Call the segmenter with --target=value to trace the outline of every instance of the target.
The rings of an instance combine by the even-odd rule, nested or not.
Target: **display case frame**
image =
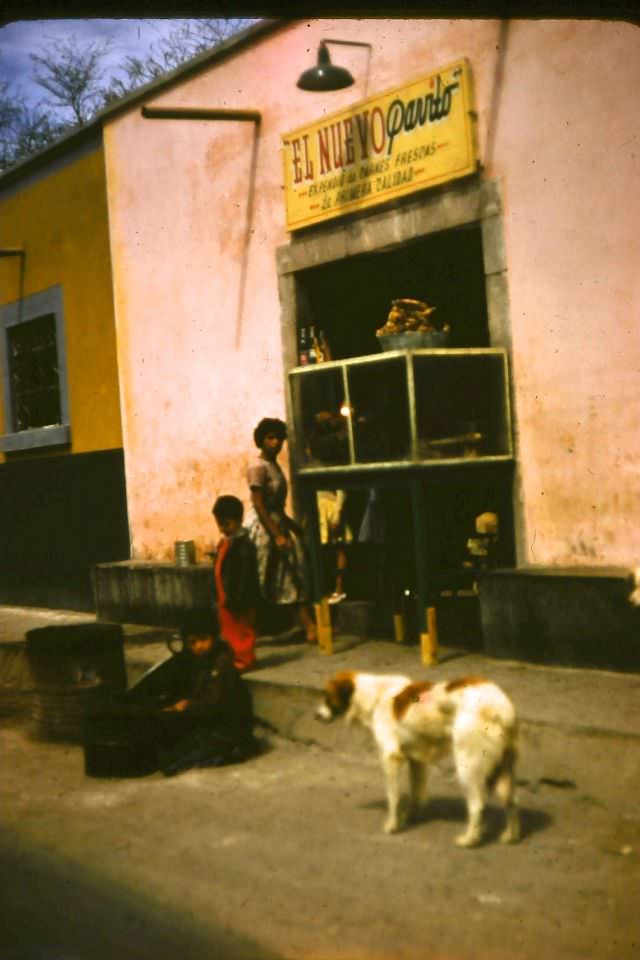
[[[293,367],[288,374],[289,395],[294,426],[296,455],[295,472],[301,477],[403,470],[429,470],[450,467],[463,468],[492,463],[511,463],[514,458],[513,431],[507,351],[501,347],[486,348],[422,349],[395,350],[377,354],[332,361],[316,365]],[[392,362],[403,364],[406,377],[406,405],[409,444],[406,457],[358,460],[356,429],[352,415],[345,416],[346,436],[348,455],[347,462],[339,463],[314,462],[305,453],[307,443],[303,433],[305,418],[302,393],[306,385],[313,383],[312,379],[336,371],[342,388],[342,404],[349,411],[353,410],[350,372],[374,365],[380,366]],[[425,456],[417,403],[420,374],[416,377],[416,364],[422,364],[423,358],[431,365],[456,364],[462,373],[463,364],[473,361],[478,370],[483,358],[487,359],[487,370],[493,378],[495,398],[500,409],[494,411],[499,435],[497,443],[500,452],[446,455],[447,445],[442,446],[443,455]]]

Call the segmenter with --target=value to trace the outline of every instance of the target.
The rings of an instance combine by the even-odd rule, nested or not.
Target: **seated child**
[[[242,502],[233,495],[219,496],[214,505],[212,511],[222,536],[215,555],[214,570],[218,612],[221,634],[233,651],[235,668],[242,673],[255,665],[256,627],[256,611],[260,595],[256,551],[255,547],[242,523],[244,510]]]
[[[165,775],[171,775],[194,766],[219,765],[244,759],[256,751],[252,733],[253,721],[250,694],[234,666],[232,650],[217,636],[215,616],[211,614],[211,624],[203,623],[203,616],[196,614],[187,615],[182,625],[183,651],[173,658],[181,665],[174,672],[174,684],[169,696],[170,702],[162,709],[165,714],[179,715],[185,722],[182,730],[179,723],[173,729],[168,743],[160,751],[160,768]]]
[[[233,653],[219,637],[215,613],[211,610],[186,612],[181,625],[182,649],[152,668],[111,709],[97,712],[87,720],[86,745],[90,755],[87,768],[98,763],[103,772],[94,775],[120,776],[139,775],[159,769],[168,776],[195,766],[216,766],[243,760],[257,751],[253,734],[253,717],[250,693],[233,664]],[[112,757],[112,772],[104,772],[106,749]],[[141,753],[137,758],[132,755],[137,750]]]

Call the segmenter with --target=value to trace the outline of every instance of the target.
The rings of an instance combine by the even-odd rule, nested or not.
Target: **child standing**
[[[212,511],[222,536],[214,559],[214,573],[221,634],[233,651],[235,668],[241,672],[251,669],[255,665],[256,627],[256,608],[259,601],[260,591],[258,576],[256,549],[242,524],[244,511],[242,502],[233,495],[219,496],[214,505]]]

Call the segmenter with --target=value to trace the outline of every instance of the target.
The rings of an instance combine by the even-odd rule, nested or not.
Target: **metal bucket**
[[[151,711],[131,711],[122,706],[101,710],[95,710],[86,717],[84,728],[84,749],[85,775],[92,777],[139,777],[154,772],[158,767],[158,725]]]
[[[174,546],[175,563],[179,566],[187,566],[195,564],[195,544],[193,540],[189,540],[187,541],[175,541]]]
[[[26,632],[26,656],[33,687],[31,703],[31,713],[34,735],[41,739],[64,740],[78,743],[81,739],[83,719],[87,711],[125,691],[127,686],[122,629],[120,625],[89,622],[84,624],[60,625],[34,629]]]
[[[398,334],[378,335],[377,339],[383,352],[408,349],[441,348],[446,347],[449,341],[450,328],[446,327],[441,330],[436,330],[420,332],[416,331],[406,331]]]

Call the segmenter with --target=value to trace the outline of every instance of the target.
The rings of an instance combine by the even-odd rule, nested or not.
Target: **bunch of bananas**
[[[407,332],[427,332],[443,329],[444,324],[438,321],[432,316],[436,308],[422,301],[404,298],[392,300],[392,305],[385,324],[375,332],[379,337]]]

